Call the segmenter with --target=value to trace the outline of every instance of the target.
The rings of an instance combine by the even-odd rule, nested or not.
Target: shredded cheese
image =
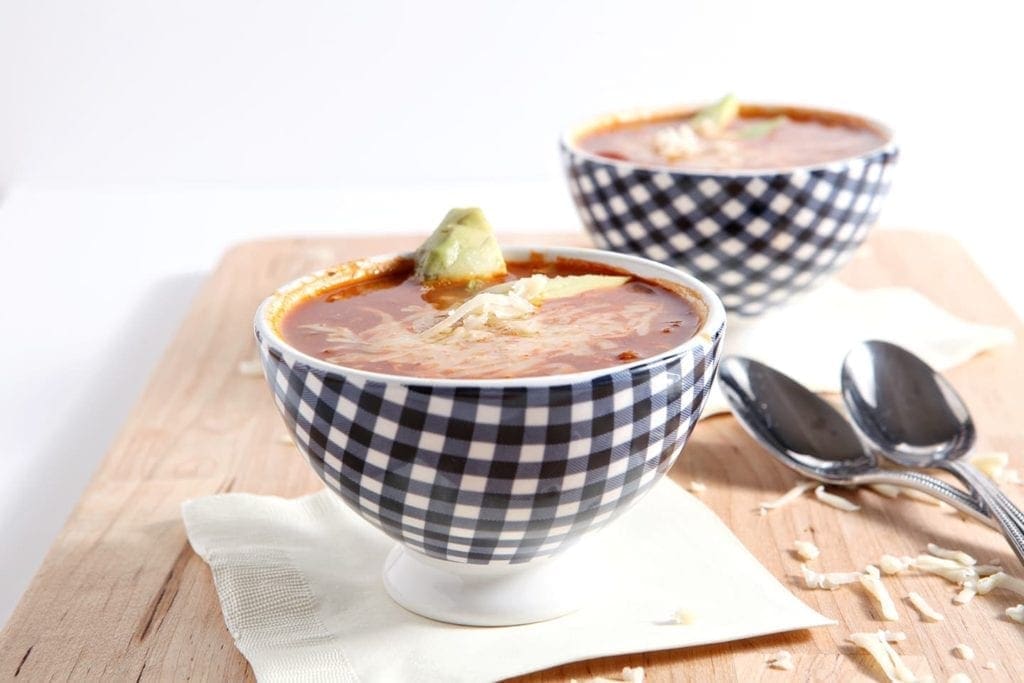
[[[997,662],[993,660],[988,660],[982,667],[983,669],[990,670],[995,670],[998,666]]]
[[[676,126],[665,127],[657,131],[653,139],[653,144],[656,152],[667,159],[672,160],[687,158],[697,154],[704,146],[702,139],[689,123],[682,123]]]
[[[945,506],[945,503],[924,492],[914,489],[906,487],[901,487],[901,494],[906,497],[917,501],[937,506]]]
[[[688,625],[694,623],[696,620],[696,614],[691,610],[684,608],[679,608],[673,615],[672,621],[676,624]]]
[[[980,453],[973,455],[970,459],[971,464],[991,479],[997,482],[1001,481],[1009,461],[1009,455],[1005,452],[993,452]]]
[[[820,555],[820,550],[813,542],[798,540],[794,540],[794,546],[797,553],[802,559],[809,561],[817,559]]]
[[[773,501],[760,503],[759,508],[763,516],[767,511],[780,508],[788,504],[815,486],[816,482],[805,480],[798,483],[792,488],[777,499]]]
[[[976,565],[976,559],[965,552],[943,548],[933,543],[927,543],[927,549],[930,554],[940,558],[953,560],[964,566],[971,566]]]
[[[972,683],[970,677],[966,674],[962,672],[959,672],[954,674],[947,679],[947,683]]]
[[[770,656],[767,663],[770,668],[788,671],[793,671],[795,668],[792,658],[792,654],[786,650],[782,650]]]
[[[1018,623],[1024,624],[1024,604],[1019,604],[1014,607],[1007,608],[1005,611],[1005,615],[1010,619]]]
[[[896,681],[900,683],[911,683],[917,680],[913,672],[905,665],[900,656],[890,644],[877,633],[854,633],[849,636],[848,640],[869,653],[886,675],[890,681]]]
[[[835,590],[843,585],[855,583],[860,579],[861,574],[858,572],[847,572],[819,573],[812,570],[804,564],[801,564],[801,571],[807,588],[812,589]]]
[[[630,683],[643,683],[645,678],[645,673],[643,667],[624,667],[621,673],[621,680]]]
[[[707,487],[703,482],[695,480],[690,482],[689,489],[690,491],[698,494],[706,491]]]
[[[897,631],[879,630],[877,633],[879,638],[890,643],[906,641],[907,637],[906,633],[901,631]]]
[[[966,579],[962,588],[953,599],[954,604],[962,605],[970,603],[977,594],[977,581],[974,579]]]
[[[913,563],[913,558],[905,556],[901,557],[897,557],[889,554],[885,554],[880,558],[879,567],[884,574],[891,575],[902,573],[911,567]]]
[[[953,560],[944,559],[931,555],[920,555],[913,561],[913,566],[922,571],[940,576],[950,582],[962,585],[968,580],[978,578],[975,570],[971,567],[963,565]]]
[[[869,484],[868,488],[885,497],[893,499],[898,497],[900,495],[901,487],[890,484]]]
[[[860,510],[860,506],[853,503],[839,496],[826,492],[824,485],[817,487],[814,492],[817,499],[826,504],[844,511],[853,512]]]
[[[907,596],[909,601],[924,619],[936,622],[944,620],[944,616],[933,608],[925,599],[925,598],[916,592],[911,591]]]
[[[977,593],[984,595],[997,588],[1000,588],[1024,596],[1024,580],[1008,575],[1003,572],[998,573],[982,578],[977,581]]]
[[[886,621],[899,621],[899,616],[895,604],[885,586],[881,581],[878,568],[868,564],[864,573],[858,577],[861,584],[872,597],[877,601],[882,619]]]
[[[962,643],[959,643],[953,647],[952,652],[959,658],[967,661],[971,661],[975,659],[975,654],[973,648],[966,644]]]

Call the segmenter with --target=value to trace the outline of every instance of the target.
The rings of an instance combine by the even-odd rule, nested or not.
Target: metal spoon
[[[788,376],[759,362],[739,356],[729,356],[722,361],[719,370],[719,380],[732,411],[744,428],[779,461],[807,477],[830,484],[847,485],[887,484],[917,489],[943,501],[986,524],[993,525],[984,508],[968,495],[941,480],[919,473],[881,469],[874,454],[867,450],[850,423],[827,402]]]
[[[866,341],[853,348],[844,361],[841,378],[843,399],[860,432],[889,459],[906,467],[943,469],[951,473],[967,486],[991,513],[1020,560],[1024,563],[1024,514],[991,480],[962,458],[970,451],[975,441],[976,431],[968,409],[951,384],[913,353],[897,345],[880,341]]]

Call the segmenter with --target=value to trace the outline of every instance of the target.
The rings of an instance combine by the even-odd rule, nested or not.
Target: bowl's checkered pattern
[[[464,563],[522,562],[555,554],[588,531],[603,526],[637,500],[672,465],[699,417],[717,366],[719,344],[723,331],[721,326],[709,337],[696,338],[681,353],[628,367],[619,367],[585,381],[563,385],[431,386],[427,379],[419,383],[367,380],[340,367],[329,371],[308,365],[256,331],[265,373],[278,407],[299,446],[323,481],[366,519],[406,545],[432,557]]]
[[[713,288],[729,310],[751,316],[783,301],[843,264],[860,245],[877,216],[889,188],[891,171],[898,156],[894,145],[866,155],[816,168],[748,175],[708,175],[680,170],[643,168],[582,153],[563,143],[562,152],[571,191],[583,224],[599,247],[634,254],[684,269]]]

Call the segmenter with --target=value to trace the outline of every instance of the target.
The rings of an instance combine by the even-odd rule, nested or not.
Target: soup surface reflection
[[[522,319],[507,319],[492,315],[485,324],[456,326],[434,333],[455,310],[485,288],[538,273],[551,277],[570,275],[630,275],[626,272],[596,263],[565,259],[546,261],[538,257],[531,260],[508,262],[509,276],[468,290],[465,285],[425,287],[412,276],[412,261],[400,261],[384,275],[324,291],[289,308],[278,322],[278,329],[284,340],[304,353],[335,364],[366,371],[425,378],[487,379],[539,376],[586,371],[610,367],[657,355],[689,340],[701,326],[703,304],[685,288],[631,276],[625,284],[543,301]]]

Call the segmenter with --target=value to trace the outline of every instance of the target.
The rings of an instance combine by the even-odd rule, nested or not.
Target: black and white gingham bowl
[[[604,370],[545,377],[502,380],[434,380],[380,374],[341,367],[304,354],[282,341],[274,321],[300,291],[321,274],[294,281],[263,302],[256,315],[255,330],[265,374],[277,406],[297,444],[321,479],[359,514],[405,546],[433,558],[468,564],[520,563],[557,554],[589,531],[602,527],[638,500],[672,466],[698,419],[716,371],[725,323],[724,307],[711,290],[689,275],[639,258],[594,250],[561,248],[505,249],[508,259],[526,259],[531,252],[589,260],[624,268],[643,277],[664,279],[693,289],[707,308],[704,323],[692,340],[652,358]]]
[[[598,247],[642,256],[687,270],[712,288],[731,312],[752,316],[782,302],[844,264],[864,240],[870,227],[876,222],[898,154],[891,131],[880,123],[837,113],[818,111],[823,116],[856,121],[883,134],[884,144],[864,154],[824,164],[772,170],[738,171],[693,171],[633,163],[601,157],[579,150],[574,141],[612,120],[627,122],[671,114],[686,115],[687,109],[673,112],[640,113],[604,118],[573,129],[561,139],[561,150],[570,190],[584,226]]]

